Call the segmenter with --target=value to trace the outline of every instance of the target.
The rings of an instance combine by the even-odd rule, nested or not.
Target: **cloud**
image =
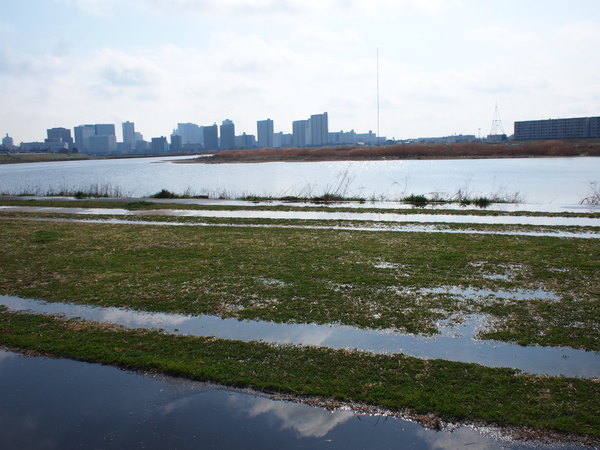
[[[466,39],[477,41],[482,41],[504,45],[508,44],[513,45],[517,44],[524,45],[538,44],[542,42],[542,40],[539,36],[532,32],[526,31],[519,31],[510,29],[500,26],[490,25],[492,26],[480,27],[467,31],[464,35]]]
[[[355,417],[355,412],[348,410],[335,411],[331,412],[323,408],[314,407],[299,403],[293,403],[277,401],[263,398],[244,398],[237,396],[231,396],[230,401],[234,407],[246,412],[251,417],[255,417],[261,415],[265,415],[280,422],[282,429],[289,429],[293,430],[300,436],[304,438],[322,438],[339,425]]]
[[[103,16],[107,16],[113,13],[113,6],[115,6],[114,0],[54,0],[55,2],[72,6],[77,7],[90,14]]]
[[[600,23],[586,22],[581,22],[579,23],[569,23],[562,26],[558,29],[558,34],[561,38],[582,43],[588,43],[597,47],[597,43],[600,39]]]

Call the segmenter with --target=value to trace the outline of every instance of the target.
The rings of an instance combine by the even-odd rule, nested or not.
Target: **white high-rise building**
[[[273,120],[269,119],[257,121],[258,148],[268,148],[275,147],[274,142],[274,127]]]
[[[327,111],[322,114],[311,115],[310,122],[310,130],[311,136],[310,141],[310,145],[315,146],[323,146],[329,144],[328,117]]]
[[[95,136],[95,125],[87,124],[74,127],[75,146],[80,153],[85,153],[89,151],[90,146],[89,141],[90,137]]]
[[[310,134],[306,131],[310,129],[310,120],[299,120],[297,121],[293,121],[292,126],[293,134],[292,145],[295,147],[305,147],[311,144],[307,141],[307,134],[310,138]]]

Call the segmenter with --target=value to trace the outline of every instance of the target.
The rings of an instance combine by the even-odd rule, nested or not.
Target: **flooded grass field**
[[[220,202],[182,207],[167,203],[102,200],[95,201],[0,199],[0,226],[3,236],[0,267],[1,343],[11,348],[164,373],[233,386],[246,386],[301,398],[313,397],[360,404],[429,417],[428,423],[481,423],[530,427],[534,436],[563,440],[574,433],[591,445],[600,437],[599,405],[600,349],[600,227],[595,209],[543,211],[462,209],[393,211],[363,207],[292,205],[242,202]],[[514,442],[515,449],[528,445]]]

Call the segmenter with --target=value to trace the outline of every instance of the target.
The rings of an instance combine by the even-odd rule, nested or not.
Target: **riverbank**
[[[183,164],[196,163],[206,164],[227,163],[299,162],[328,161],[358,161],[381,160],[424,159],[474,159],[507,158],[560,157],[591,156],[600,156],[600,144],[596,143],[578,142],[544,141],[545,142],[488,144],[474,143],[446,144],[416,144],[373,146],[340,146],[309,148],[289,148],[275,149],[271,148],[242,150],[227,150],[216,152],[214,155],[176,162]]]

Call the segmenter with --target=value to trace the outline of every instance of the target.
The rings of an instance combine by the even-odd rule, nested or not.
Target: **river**
[[[186,192],[198,195],[237,197],[245,195],[274,196],[298,195],[305,196],[333,193],[366,198],[395,200],[410,194],[452,196],[459,192],[472,196],[497,196],[509,198],[516,197],[523,202],[550,205],[577,205],[590,191],[590,183],[600,181],[600,159],[594,157],[494,159],[361,161],[311,162],[280,162],[253,164],[180,164],[173,162],[184,157],[163,157],[52,162],[0,165],[0,192],[41,194],[51,191],[86,189],[93,185],[108,186],[126,196],[139,197],[150,195],[164,189],[181,194]]]

